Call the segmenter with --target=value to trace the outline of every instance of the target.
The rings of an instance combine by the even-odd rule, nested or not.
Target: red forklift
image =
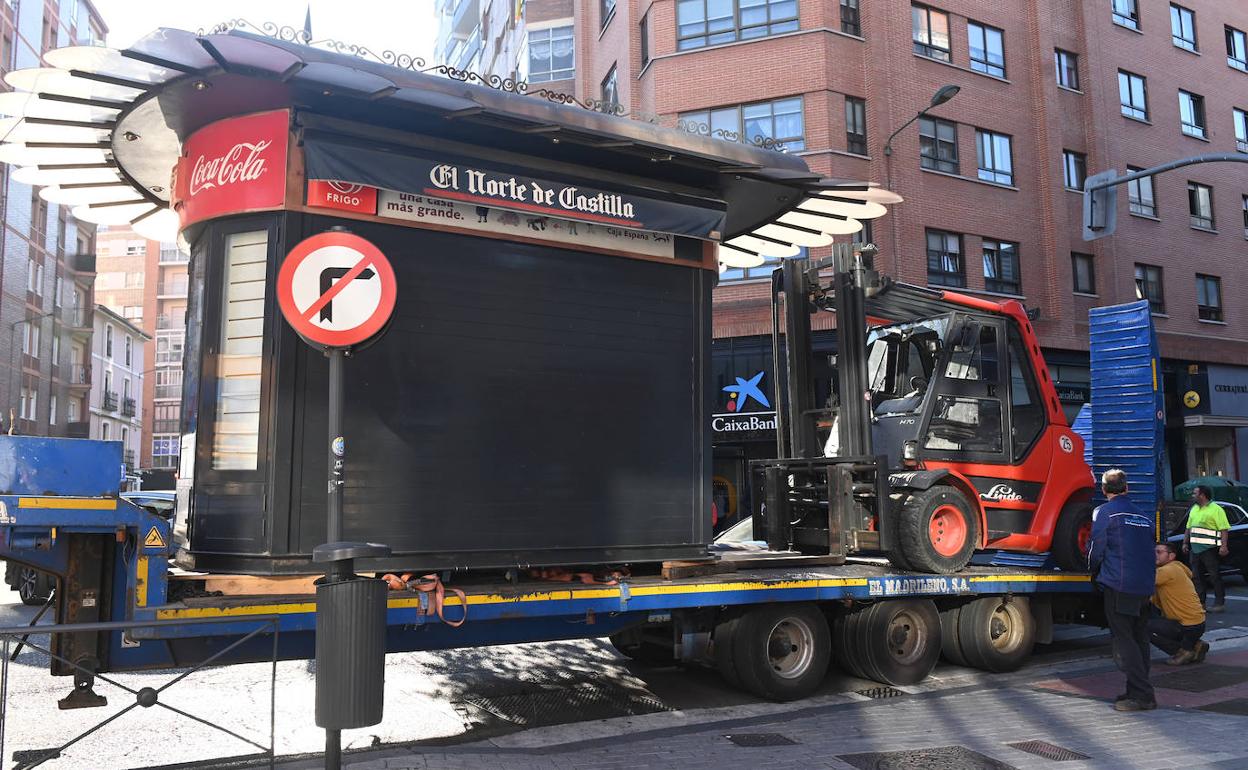
[[[874,270],[874,246],[837,244],[831,257],[785,261],[773,274],[772,310],[775,371],[784,373],[784,398],[777,407],[777,458],[751,463],[757,502],[753,513],[756,537],[772,548],[839,557],[882,552],[899,568],[947,575],[965,568],[979,548],[1051,556],[1062,570],[1085,570],[1094,481],[1083,456],[1083,440],[1069,428],[1025,308],[1015,300],[1002,302],[896,282]],[[839,352],[825,363],[809,356],[813,314],[835,312]],[[830,381],[816,373],[832,369]]]

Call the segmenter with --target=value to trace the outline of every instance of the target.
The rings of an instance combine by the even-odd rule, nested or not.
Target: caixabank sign
[[[716,439],[727,441],[734,439],[748,440],[773,438],[776,427],[776,412],[770,394],[771,387],[765,369],[743,376],[733,376],[735,382],[722,387],[722,392],[717,395],[717,411],[712,416],[712,430]]]

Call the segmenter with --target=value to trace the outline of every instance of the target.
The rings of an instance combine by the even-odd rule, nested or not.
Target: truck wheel
[[[52,592],[52,588],[50,576],[32,568],[23,567],[18,570],[16,589],[23,604],[33,606],[38,606],[46,603]]]
[[[945,574],[957,572],[966,566],[979,542],[979,520],[967,498],[955,488],[945,485],[937,485],[918,491],[907,498],[901,509],[897,529],[904,562],[912,569],[930,573]]]
[[[735,657],[735,649],[736,629],[740,619],[740,614],[732,613],[721,618],[714,629],[713,638],[713,658],[717,670],[727,683],[736,688],[742,687],[742,683],[736,668]]]
[[[1088,551],[1092,527],[1092,507],[1089,501],[1071,501],[1063,508],[1055,525],[1051,551],[1058,566],[1064,571],[1086,571],[1088,567]]]
[[[941,655],[949,663],[960,666],[965,666],[969,665],[962,651],[959,630],[959,617],[965,603],[960,601],[944,607],[939,610],[941,633]]]
[[[745,689],[761,697],[782,702],[800,699],[811,695],[822,683],[831,659],[831,644],[827,620],[817,607],[803,603],[764,605],[748,611],[739,618],[731,634],[734,665],[741,684]]]
[[[905,599],[879,602],[838,618],[837,652],[846,670],[853,675],[893,685],[914,684],[924,679],[934,667],[941,652],[940,616],[933,601],[925,599]]]
[[[1027,597],[982,597],[961,607],[958,622],[958,642],[968,666],[996,673],[1014,671],[1022,665],[1030,654],[1034,645],[1036,628]]]

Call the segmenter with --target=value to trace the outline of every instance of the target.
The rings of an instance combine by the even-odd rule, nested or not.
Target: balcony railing
[[[136,403],[135,399],[127,397],[122,400],[121,412],[123,416],[132,417],[136,415]]]
[[[103,409],[106,411],[118,411],[119,403],[118,393],[111,391],[105,391],[103,397]]]
[[[76,271],[82,273],[96,273],[96,254],[92,253],[90,254],[80,254],[68,255],[66,258],[70,266]]]
[[[189,261],[189,254],[185,253],[178,249],[163,248],[160,250],[159,261],[162,264],[168,264],[185,263]]]
[[[135,452],[132,450],[123,450],[123,462],[128,473],[131,473],[135,471],[137,467]]]
[[[185,329],[185,317],[182,313],[177,317],[166,314],[156,316],[156,330]]]
[[[166,281],[160,288],[159,295],[164,296],[185,296],[188,292],[188,281],[184,280],[178,281]]]
[[[82,421],[80,422],[68,422],[66,428],[66,436],[69,438],[89,438],[89,433],[90,423]]]
[[[70,377],[68,382],[70,385],[87,386],[91,385],[91,365],[75,364],[70,367]]]
[[[83,307],[65,306],[63,318],[67,326],[83,329],[91,329],[93,321],[93,309],[89,307]]]

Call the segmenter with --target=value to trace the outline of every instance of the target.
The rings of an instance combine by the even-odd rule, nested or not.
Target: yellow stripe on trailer
[[[148,582],[148,557],[144,556],[139,556],[136,561],[135,600],[136,607],[147,607]]]
[[[996,576],[986,575],[970,576],[968,582],[1020,582],[1024,583],[1055,582],[1073,582],[1078,583],[1087,582],[1091,579],[1089,575],[1075,574],[1068,575],[1000,575]]]
[[[109,498],[79,498],[57,497],[24,497],[18,499],[18,507],[32,509],[69,509],[92,510],[116,510],[118,500]]]

